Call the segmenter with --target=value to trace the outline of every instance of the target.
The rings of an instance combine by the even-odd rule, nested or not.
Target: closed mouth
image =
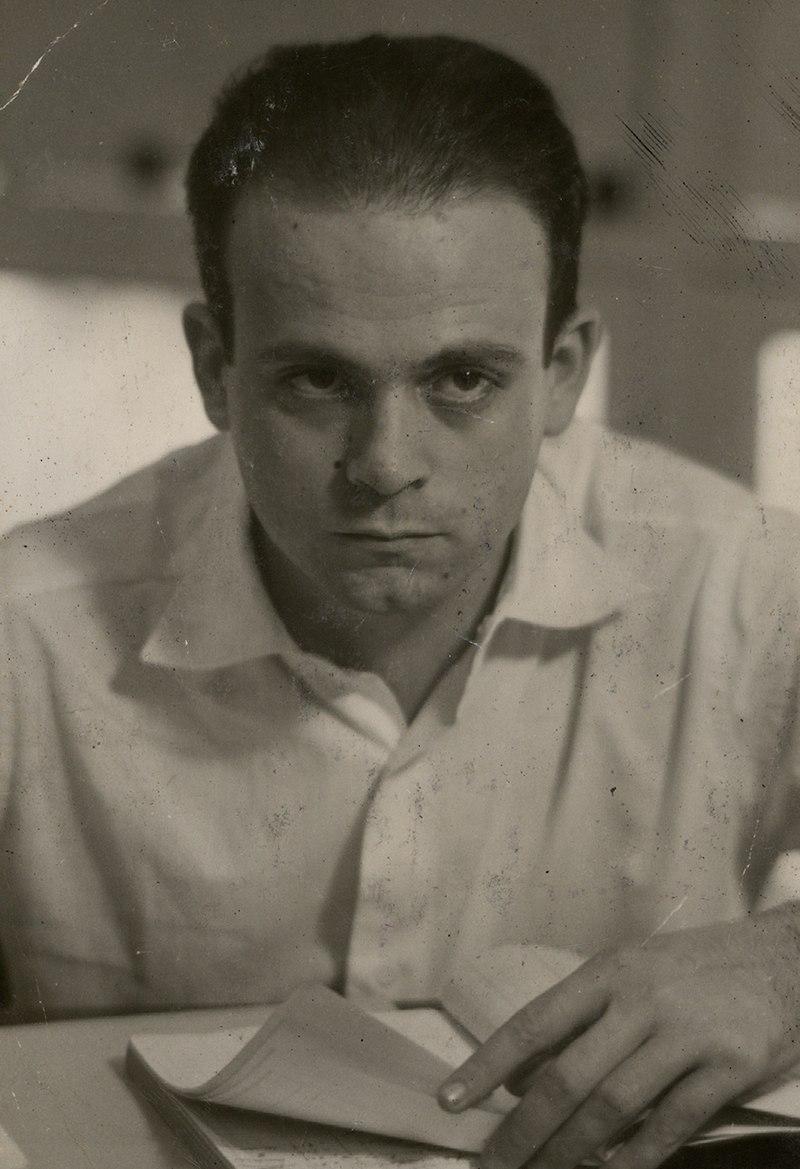
[[[435,537],[438,533],[418,531],[411,531],[389,532],[377,530],[361,530],[357,531],[342,531],[335,533],[338,537],[356,540],[385,542],[390,543],[397,541],[416,539],[426,539]]]

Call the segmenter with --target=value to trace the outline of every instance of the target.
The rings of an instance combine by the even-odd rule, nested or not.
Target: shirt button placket
[[[431,958],[431,938],[430,899],[436,878],[435,830],[435,809],[431,806],[430,767],[423,762],[386,775],[378,783],[366,818],[361,853],[360,879],[348,958],[347,993],[363,1001],[379,1004],[405,999],[425,997],[424,985]]]

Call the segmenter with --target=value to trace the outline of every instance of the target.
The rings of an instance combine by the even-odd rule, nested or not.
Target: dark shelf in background
[[[181,215],[155,215],[57,209],[33,209],[0,205],[0,267],[39,273],[57,277],[94,277],[188,287],[197,284],[189,223]]]

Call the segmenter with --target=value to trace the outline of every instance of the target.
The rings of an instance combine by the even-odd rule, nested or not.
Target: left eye
[[[303,398],[317,400],[343,397],[347,390],[346,381],[341,371],[331,366],[296,371],[287,377],[286,381],[294,393]]]
[[[430,386],[430,395],[443,403],[452,404],[461,404],[479,401],[490,393],[497,383],[489,376],[480,370],[466,367],[447,371],[439,375]]]

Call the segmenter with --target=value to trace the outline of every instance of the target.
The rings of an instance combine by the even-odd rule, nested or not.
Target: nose
[[[409,487],[421,487],[428,475],[425,454],[425,413],[417,395],[411,390],[388,386],[377,388],[359,404],[353,415],[344,467],[349,483],[385,498],[396,495]]]

